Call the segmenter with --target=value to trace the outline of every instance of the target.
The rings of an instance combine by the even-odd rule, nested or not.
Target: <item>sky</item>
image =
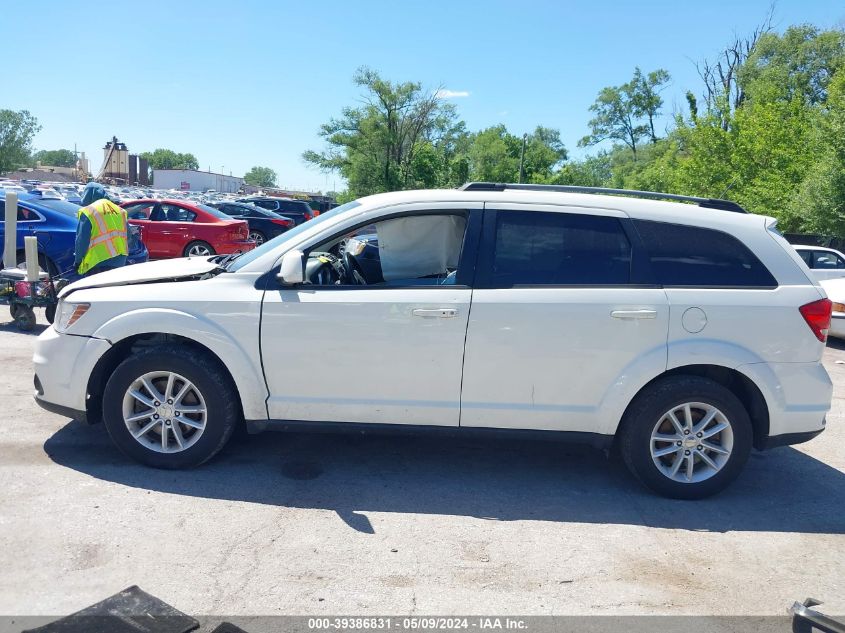
[[[0,48],[4,69],[0,74],[0,108],[30,111],[43,127],[32,142],[35,149],[75,148],[88,154],[93,171],[101,165],[104,143],[116,135],[134,154],[163,147],[196,155],[201,169],[241,176],[256,164],[276,170],[280,186],[322,192],[345,188],[341,176],[320,172],[301,161],[303,150],[324,148],[319,126],[361,98],[351,79],[358,66],[369,66],[393,81],[419,81],[428,89],[442,88],[471,131],[502,123],[514,134],[532,131],[538,124],[558,129],[572,157],[585,154],[576,142],[588,132],[589,107],[602,87],[628,82],[636,65],[646,72],[664,67],[673,79],[664,92],[664,128],[673,110],[685,108],[685,91],[702,92],[694,61],[713,57],[736,35],[747,35],[767,16],[771,0],[594,0],[590,2],[550,1],[284,0],[184,0],[129,2],[42,0],[36,15],[30,2],[6,2]],[[841,0],[778,0],[773,23],[778,32],[793,24],[810,23],[826,29],[845,25],[845,3]]]

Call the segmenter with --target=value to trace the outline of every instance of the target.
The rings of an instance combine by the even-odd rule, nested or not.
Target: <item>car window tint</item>
[[[550,212],[519,212],[499,211],[497,215],[495,240],[491,274],[494,287],[510,287],[516,285],[609,285],[628,284],[630,279],[631,247],[618,218]]]
[[[804,261],[807,266],[811,268],[813,267],[812,260],[812,252],[805,250],[797,250],[798,254]]]
[[[776,287],[777,283],[773,276],[753,253],[735,237],[717,230],[661,222],[637,220],[635,224],[642,238],[657,282],[665,286],[747,287]]]
[[[825,251],[812,251],[812,262],[813,260],[812,268],[819,269],[841,269],[845,268],[845,261],[840,257],[834,253]]]
[[[38,213],[34,211],[18,205],[17,212],[17,221],[22,222],[35,222],[43,220]]]
[[[125,209],[127,212],[127,219],[145,220],[149,218],[152,207],[152,204],[148,203],[141,203],[139,204],[128,205]]]
[[[185,208],[174,205],[168,205],[166,204],[161,206],[165,213],[167,221],[176,222],[192,222],[196,217],[196,213]]]

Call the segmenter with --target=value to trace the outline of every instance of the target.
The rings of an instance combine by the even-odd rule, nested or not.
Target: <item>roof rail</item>
[[[560,185],[526,184],[480,182],[469,182],[458,188],[463,191],[494,191],[517,190],[583,193],[606,195],[616,195],[648,199],[677,201],[694,203],[701,207],[741,213],[748,213],[745,209],[737,203],[732,201],[719,199],[688,196],[657,192],[595,187]]]

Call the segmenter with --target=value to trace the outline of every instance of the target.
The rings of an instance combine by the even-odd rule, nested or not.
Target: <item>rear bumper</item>
[[[769,419],[768,437],[761,443],[766,447],[799,443],[810,439],[824,430],[826,417],[831,405],[833,385],[824,367],[820,362],[806,363],[788,363],[756,363],[739,366],[737,370],[747,376],[760,390],[767,404]]]
[[[256,242],[252,240],[240,240],[236,241],[226,241],[213,244],[215,251],[219,254],[229,254],[241,252],[246,252],[252,250],[256,247]]]

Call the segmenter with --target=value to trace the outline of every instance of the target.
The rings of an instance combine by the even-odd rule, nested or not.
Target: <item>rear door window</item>
[[[664,286],[689,287],[732,287],[769,288],[777,287],[777,282],[769,271],[751,251],[739,239],[721,231],[684,225],[653,221],[635,220],[634,223],[643,240],[656,281]]]
[[[492,255],[489,271],[491,288],[507,288],[517,286],[556,285],[600,286],[605,285],[625,285],[631,282],[631,245],[619,220],[613,217],[551,212],[517,211],[497,211]]]
[[[812,251],[812,268],[817,269],[825,269],[829,270],[836,269],[845,269],[845,260],[844,260],[836,254],[828,251]]]

